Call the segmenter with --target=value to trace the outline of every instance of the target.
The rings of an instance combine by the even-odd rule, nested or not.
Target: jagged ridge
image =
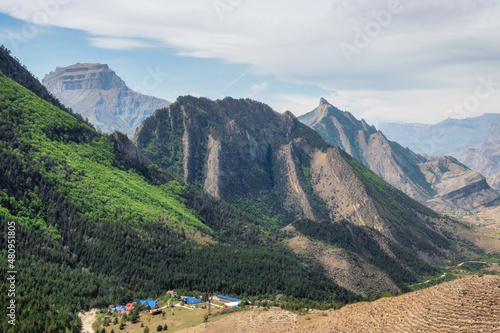
[[[341,111],[330,104],[322,98],[317,109],[299,117],[299,120],[317,131],[326,142],[338,146],[369,168],[379,176],[414,199],[442,213],[465,214],[472,210],[484,208],[498,203],[500,198],[499,194],[488,186],[483,176],[476,172],[472,171],[452,157],[446,157],[432,158],[419,155],[393,141],[389,141],[381,132],[370,126],[363,120],[359,121],[347,112]]]

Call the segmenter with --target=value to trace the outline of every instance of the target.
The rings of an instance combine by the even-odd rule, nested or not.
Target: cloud
[[[91,37],[87,38],[92,45],[99,48],[110,49],[115,49],[122,50],[134,48],[153,47],[154,45],[143,40],[126,38],[102,37]]]
[[[268,84],[267,82],[263,82],[259,84],[253,84],[250,89],[251,93],[251,95],[254,95],[258,93],[268,89]]]
[[[421,112],[429,115],[450,99],[461,99],[462,94],[475,84],[478,76],[497,74],[500,63],[500,45],[496,33],[500,28],[500,2],[487,0],[446,0],[424,1],[398,0],[325,0],[293,1],[277,0],[272,2],[261,0],[244,1],[214,0],[168,1],[156,0],[134,1],[91,0],[83,1],[53,0],[41,2],[37,0],[11,1],[0,1],[0,11],[31,23],[46,17],[45,24],[81,30],[89,34],[91,44],[97,47],[129,48],[156,45],[174,48],[181,54],[193,57],[221,59],[229,63],[248,64],[252,74],[272,75],[283,81],[318,85],[325,90],[339,92],[347,105],[368,107],[363,112],[374,114],[386,112],[392,115],[403,114],[417,104]],[[490,105],[500,110],[500,102]]]

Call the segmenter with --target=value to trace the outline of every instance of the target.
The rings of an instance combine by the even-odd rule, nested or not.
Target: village
[[[227,296],[202,294],[197,297],[179,295],[175,290],[168,290],[165,297],[159,300],[148,299],[124,304],[111,305],[107,308],[93,310],[92,323],[91,327],[84,327],[82,332],[111,333],[126,332],[135,333],[168,331],[173,332],[177,331],[206,322],[220,319],[225,315],[238,311],[250,302]]]

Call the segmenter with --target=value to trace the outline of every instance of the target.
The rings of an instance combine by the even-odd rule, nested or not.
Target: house
[[[153,300],[140,300],[140,303],[145,306],[148,306],[153,309],[157,308],[158,306],[157,302]]]
[[[192,304],[195,304],[202,303],[202,301],[196,298],[192,297],[184,297],[183,301],[185,305],[186,304],[188,303]]]
[[[173,291],[174,290],[170,290],[166,292],[168,293],[166,294],[168,294],[174,297],[177,296],[177,292]]]
[[[115,307],[116,311],[120,312],[122,311],[126,311],[126,307],[121,305],[118,305]]]
[[[135,303],[128,303],[125,307],[127,311],[133,310],[135,307]]]
[[[224,308],[230,308],[239,307],[239,302],[228,302],[230,303],[225,303],[223,307]]]
[[[238,302],[238,303],[242,301],[239,299],[234,298],[226,296],[221,295],[217,295],[217,297],[220,301],[225,303],[230,302]]]

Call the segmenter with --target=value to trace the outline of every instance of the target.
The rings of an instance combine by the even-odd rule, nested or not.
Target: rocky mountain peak
[[[42,81],[47,88],[54,93],[70,90],[89,89],[98,89],[107,90],[115,88],[126,88],[125,82],[112,70],[106,64],[94,63],[78,63],[67,67],[56,67],[56,70],[46,75]]]
[[[126,134],[131,138],[137,128],[146,117],[152,114],[155,110],[170,105],[168,101],[154,97],[140,94],[128,88],[124,81],[106,64],[92,63],[78,63],[67,67],[57,67],[56,70],[46,75],[42,81],[43,85],[65,105],[89,120],[96,128],[104,132],[111,133],[115,131],[119,131]]]
[[[319,106],[322,107],[320,106],[327,105],[331,105],[327,100],[322,97],[321,96]]]

